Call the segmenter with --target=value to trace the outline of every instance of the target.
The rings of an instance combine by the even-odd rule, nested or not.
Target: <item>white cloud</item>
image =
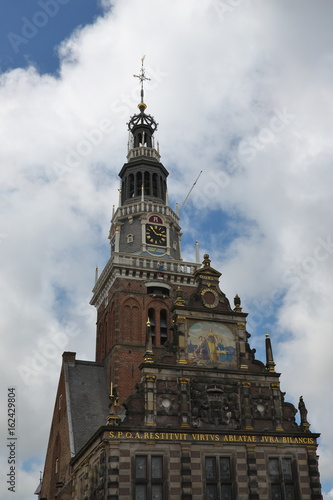
[[[147,110],[160,122],[158,133],[163,163],[170,172],[169,191],[172,204],[183,201],[200,171],[204,170],[182,213],[186,259],[194,259],[194,240],[199,238],[201,249],[213,255],[212,265],[223,272],[221,283],[231,302],[236,291],[242,297],[245,308],[254,304],[253,313],[263,313],[251,339],[253,345],[261,344],[268,318],[260,306],[268,300],[277,311],[275,330],[271,332],[278,370],[283,372],[282,388],[294,403],[303,394],[313,429],[322,433],[321,478],[333,484],[331,467],[333,439],[329,417],[333,409],[330,384],[332,373],[330,359],[333,256],[330,252],[332,209],[332,63],[331,2],[296,1],[243,2],[221,14],[222,2],[183,0],[128,2],[117,1],[112,9],[92,25],[77,31],[60,49],[62,64],[59,77],[38,74],[34,69],[11,71],[1,77],[0,98],[1,118],[0,177],[1,193],[0,254],[4,271],[0,289],[2,305],[1,326],[2,336],[1,365],[3,385],[17,385],[20,414],[30,418],[19,418],[20,460],[25,461],[32,457],[43,461],[63,349],[77,351],[77,358],[94,359],[94,310],[88,305],[96,263],[102,268],[109,255],[107,236],[112,204],[118,204],[118,174],[125,160],[127,139],[126,124],[138,101],[138,85],[131,75],[138,72],[141,57],[146,54],[147,72],[151,78],[146,91]],[[224,244],[225,228],[218,223],[221,209],[229,215],[237,238]],[[21,473],[21,490],[31,491],[32,476],[38,485],[38,466],[31,473]],[[29,386],[16,369],[19,364],[38,372]],[[213,238],[202,223],[213,209],[216,232]],[[223,171],[219,192],[213,190],[212,180]],[[251,154],[238,149],[242,140]],[[17,500],[25,500],[31,493],[20,493]]]
[[[323,495],[323,499],[325,500],[329,500],[329,499],[333,498],[333,489],[331,490],[326,494]]]

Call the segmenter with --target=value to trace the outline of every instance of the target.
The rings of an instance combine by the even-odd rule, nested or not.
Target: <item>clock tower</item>
[[[159,151],[155,147],[154,133],[157,128],[157,124],[152,116],[145,113],[146,106],[142,101],[138,106],[140,112],[132,117],[128,123],[129,137],[127,160],[119,174],[121,181],[120,204],[112,219],[110,234],[111,248],[112,255],[119,253],[141,255],[147,257],[160,257],[168,259],[180,260],[180,237],[179,216],[169,207],[167,197],[167,180],[168,172],[160,161]]]
[[[128,125],[129,137],[127,159],[120,172],[121,185],[118,208],[113,210],[109,236],[112,256],[96,282],[91,303],[97,310],[96,362],[104,362],[108,380],[114,384],[117,390],[121,402],[131,393],[133,387],[140,377],[139,366],[143,358],[145,347],[146,324],[149,319],[152,333],[152,348],[157,353],[164,348],[164,344],[172,341],[172,321],[170,311],[178,287],[186,297],[192,293],[195,281],[194,274],[199,264],[183,262],[181,255],[181,231],[178,214],[168,205],[167,182],[168,172],[161,162],[159,147],[154,135],[158,125],[153,117],[146,113],[143,84],[147,79],[142,61],[141,71],[138,77],[141,83],[141,101],[138,106],[139,112],[130,118]]]

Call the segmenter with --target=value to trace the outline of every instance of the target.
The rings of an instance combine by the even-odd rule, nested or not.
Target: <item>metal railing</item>
[[[127,160],[128,160],[142,156],[157,159],[155,160],[160,161],[161,156],[158,151],[154,148],[152,148],[145,146],[139,146],[141,147],[131,148],[129,151],[127,155]]]

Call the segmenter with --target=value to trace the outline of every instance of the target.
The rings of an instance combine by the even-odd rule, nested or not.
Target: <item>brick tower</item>
[[[178,215],[168,206],[167,181],[168,172],[161,162],[154,136],[157,126],[153,117],[146,113],[146,106],[144,102],[143,83],[146,77],[143,66],[139,77],[141,81],[141,102],[138,106],[140,112],[131,118],[128,124],[130,136],[128,147],[127,161],[120,171],[121,186],[119,206],[113,214],[109,236],[111,247],[111,258],[96,283],[91,302],[97,309],[96,361],[105,363],[108,379],[117,389],[119,398],[122,402],[130,393],[140,377],[139,366],[142,360],[145,346],[146,325],[148,318],[151,326],[153,348],[158,352],[170,338],[172,325],[170,310],[175,291],[179,286],[186,297],[193,290],[194,282],[193,273],[199,265],[184,262],[181,257],[181,235]]]

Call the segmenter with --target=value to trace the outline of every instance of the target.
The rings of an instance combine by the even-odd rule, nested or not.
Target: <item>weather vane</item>
[[[144,66],[143,65],[145,57],[144,55],[141,60],[142,65],[141,66],[141,70],[139,75],[133,75],[134,77],[139,78],[139,79],[141,83],[141,103],[144,103],[144,97],[143,82],[146,80],[150,80],[150,78],[146,77],[145,72]]]

